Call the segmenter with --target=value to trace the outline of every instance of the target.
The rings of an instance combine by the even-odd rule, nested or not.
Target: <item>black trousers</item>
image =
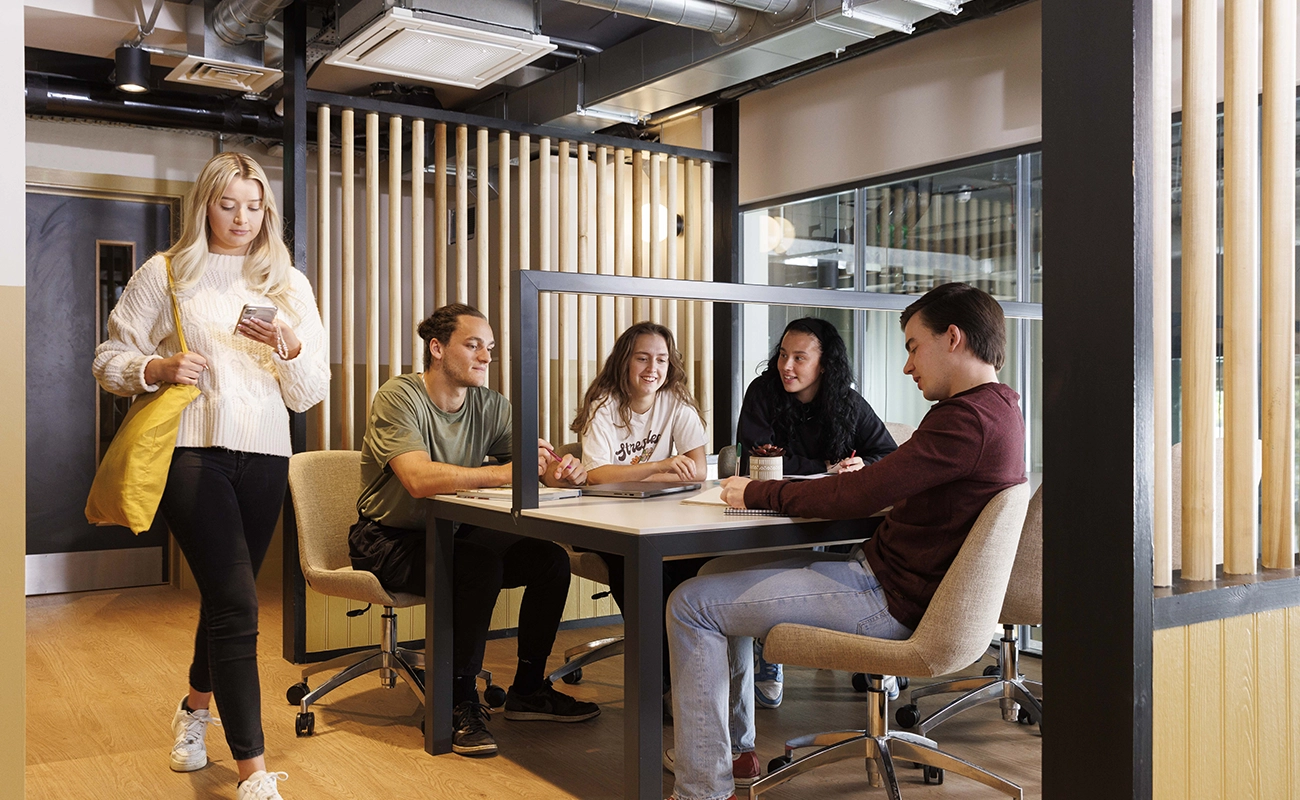
[[[160,510],[186,558],[201,593],[201,605],[189,678],[190,687],[201,692],[212,692],[219,709],[227,742],[235,759],[245,760],[264,754],[259,676],[257,665],[258,605],[255,582],[285,499],[289,458],[232,451],[220,448],[177,448],[174,453]]]
[[[567,599],[570,581],[569,555],[557,544],[504,532],[462,525],[455,534],[452,571],[453,676],[472,680],[482,668],[485,646],[492,613],[501,588],[525,588],[520,608],[517,645],[518,659],[544,664],[552,649]],[[387,590],[425,594],[426,531],[391,528],[362,517],[352,528],[348,540],[353,568],[373,572]]]

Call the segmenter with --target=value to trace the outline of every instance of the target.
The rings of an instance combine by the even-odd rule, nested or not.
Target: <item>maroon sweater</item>
[[[1001,383],[988,383],[966,391],[933,405],[912,437],[891,454],[855,472],[814,481],[761,481],[748,484],[744,496],[747,507],[774,509],[795,516],[843,519],[864,518],[892,505],[874,536],[863,544],[866,560],[883,587],[891,615],[913,630],[918,625],[934,593],[985,505],[999,492],[1024,481],[1024,426],[1017,393]]]

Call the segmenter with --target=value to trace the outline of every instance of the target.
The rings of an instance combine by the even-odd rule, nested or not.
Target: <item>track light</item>
[[[142,49],[124,45],[117,48],[115,52],[115,75],[114,82],[117,89],[123,91],[133,93],[144,93],[149,91],[150,57],[149,53]]]

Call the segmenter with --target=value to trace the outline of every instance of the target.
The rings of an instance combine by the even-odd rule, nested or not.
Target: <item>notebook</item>
[[[456,492],[456,496],[467,498],[513,501],[512,486],[460,490]],[[538,486],[538,501],[547,501],[579,497],[582,492],[577,488],[559,488]]]
[[[714,486],[695,496],[684,498],[680,501],[683,504],[702,505],[724,507],[728,505],[721,499],[722,486]]]
[[[724,510],[724,514],[728,516],[788,516],[781,512],[769,509],[741,509],[732,507],[728,507]]]
[[[669,494],[691,491],[698,489],[703,485],[699,482],[615,482],[598,485],[582,487],[581,494],[590,496],[644,499]]]

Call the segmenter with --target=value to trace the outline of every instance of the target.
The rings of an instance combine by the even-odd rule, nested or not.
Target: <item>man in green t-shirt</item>
[[[425,373],[398,376],[384,383],[373,399],[362,449],[359,519],[348,537],[353,568],[373,572],[387,590],[424,594],[426,498],[459,490],[500,486],[511,482],[511,407],[508,400],[485,386],[495,337],[482,313],[465,304],[440,307],[417,329],[425,344]],[[461,525],[456,534],[452,569],[453,615],[453,751],[465,755],[493,755],[498,748],[486,726],[487,709],[479,703],[476,678],[481,668],[492,611],[501,588],[525,587],[520,609],[517,671],[505,701],[506,719],[575,722],[598,716],[599,708],[556,691],[545,679],[545,669],[566,602],[570,579],[568,555],[559,545],[504,532]],[[570,486],[585,483],[585,469],[570,455],[556,461],[548,444],[538,440],[538,476],[549,486]],[[483,466],[488,455],[502,463]]]

